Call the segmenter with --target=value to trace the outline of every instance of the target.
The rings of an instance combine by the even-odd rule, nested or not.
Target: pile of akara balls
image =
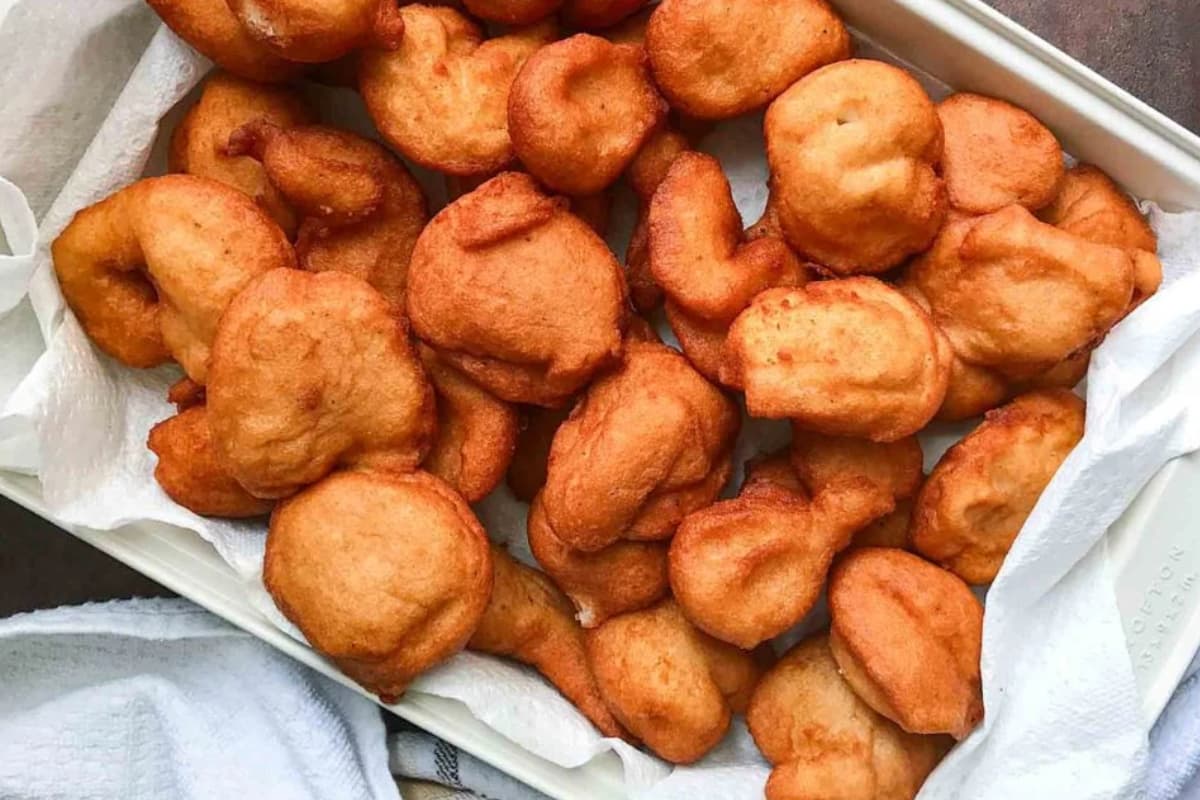
[[[186,375],[169,393],[179,412],[149,432],[159,484],[176,502],[204,516],[270,516],[264,581],[282,612],[350,677],[387,699],[464,647],[535,666],[600,729],[682,764],[702,758],[742,712],[772,771],[769,798],[839,797],[884,800],[912,797],[953,740],[967,736],[983,717],[979,664],[983,610],[970,587],[991,582],[1040,494],[1084,432],[1084,404],[1068,390],[1084,376],[1092,349],[1161,282],[1155,237],[1133,203],[1096,167],[1066,168],[1057,138],[1029,113],[997,99],[962,93],[935,104],[911,75],[884,62],[853,59],[847,29],[824,0],[625,0],[465,0],[465,10],[381,0],[148,0],[174,32],[221,65],[171,138],[171,175],[141,180],[79,213],[52,246],[55,268],[69,306],[98,348],[131,368],[176,362]],[[771,196],[764,219],[744,230],[720,163],[693,146],[714,123],[763,109]],[[471,507],[505,480],[529,504],[528,541],[539,571],[492,545]],[[320,122],[291,80],[307,76],[357,87],[384,144]],[[723,500],[743,411],[793,423],[791,448],[754,459],[736,496]],[[618,180],[638,198],[639,220],[623,265],[601,237]],[[918,435],[931,421],[983,418],[926,476]],[[770,643],[805,618],[826,590],[832,626],[777,657]],[[405,161],[444,174],[452,201],[433,216]],[[662,344],[646,318],[661,305],[683,352]]]

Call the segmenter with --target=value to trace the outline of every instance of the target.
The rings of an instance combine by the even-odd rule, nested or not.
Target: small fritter
[[[729,385],[744,387],[748,411],[753,417],[792,418],[802,428],[832,435],[853,436],[886,443],[912,435],[926,425],[943,402],[951,366],[939,351],[936,332],[927,314],[893,288],[873,278],[861,277],[810,283],[805,287],[764,291],[733,323],[727,341],[721,379]]]
[[[914,800],[923,783],[953,743],[949,737],[908,734],[861,701],[839,673],[838,666],[831,653],[826,633],[807,638],[789,651],[765,674],[754,690],[745,718],[758,747],[774,767],[766,787],[766,800]]]
[[[368,111],[383,137],[406,157],[427,168],[454,175],[479,175],[497,172],[512,162],[514,156],[507,123],[507,107],[510,85],[525,59],[554,38],[554,23],[544,23],[484,41],[483,31],[467,17],[451,8],[411,4],[399,8],[406,32],[397,51],[369,51],[362,53],[359,70],[359,88]]]
[[[646,45],[657,82],[674,107],[699,119],[726,119],[763,107],[800,78],[818,68],[851,56],[850,36],[843,23],[824,0],[740,0],[736,3],[714,3],[709,0],[664,0],[656,8],[647,27]]]
[[[299,76],[306,65],[284,59],[265,44],[253,37],[242,25],[225,0],[147,0],[148,4],[171,30],[200,53],[231,73],[250,80],[265,82],[283,82]]]
[[[365,280],[391,302],[402,308],[408,267],[415,242],[428,219],[424,192],[405,166],[381,145],[350,132],[317,125],[285,128],[261,121],[240,128],[229,139],[229,153],[246,154],[261,162],[271,182],[302,217],[296,249],[301,268],[314,272],[337,270]]]
[[[625,262],[630,294],[635,309],[643,313],[649,312],[662,302],[663,292],[655,281],[651,271],[649,245],[649,213],[654,193],[666,176],[676,157],[692,148],[685,135],[668,126],[653,133],[636,155],[626,171],[626,181],[638,199],[638,216],[626,251]]]
[[[809,499],[809,494],[791,463],[790,455],[786,449],[777,452],[756,457],[745,463],[745,476],[740,494],[745,495],[760,488],[775,489],[783,489],[805,500]]]
[[[832,624],[830,646],[842,675],[865,704],[911,733],[947,733],[959,740],[967,736],[983,717],[980,668],[983,609],[967,585],[953,574],[904,551],[884,548],[857,548],[840,557],[831,574],[828,593]]]
[[[587,30],[592,30],[610,28],[632,16],[649,4],[650,0],[565,0],[563,4],[562,15],[565,22],[572,27]]]
[[[554,409],[531,407],[524,409],[514,453],[507,474],[507,484],[517,498],[524,502],[531,502],[545,483],[548,458],[553,439],[558,429],[571,412],[573,405],[569,403],[560,408]]]
[[[206,384],[212,342],[219,321],[228,304],[253,278],[274,269],[295,266],[295,255],[282,230],[246,194],[214,180],[187,175],[170,175],[142,180],[79,212],[51,245],[54,266],[64,298],[93,342],[103,351],[130,367],[153,367],[174,358],[197,384]]]
[[[938,419],[946,421],[960,421],[978,416],[1002,404],[1010,395],[1010,383],[1004,377],[985,367],[969,363],[957,355],[947,339],[942,336],[951,364],[950,377],[945,398],[937,415]]]
[[[607,737],[626,737],[626,733],[610,712],[601,697],[587,659],[583,630],[575,620],[573,606],[545,575],[516,561],[501,547],[494,544],[491,548],[494,579],[490,600],[478,626],[467,645],[468,649],[508,657],[531,666],[543,675]]]
[[[881,547],[912,550],[910,531],[915,503],[915,497],[909,497],[896,501],[893,511],[873,521],[856,532],[851,543],[851,547]]]
[[[696,370],[713,383],[722,383],[721,369],[725,359],[725,345],[730,326],[730,321],[709,320],[691,313],[669,300],[664,305],[666,319],[684,354]]]
[[[164,491],[174,502],[202,516],[241,518],[260,516],[269,513],[274,503],[253,497],[242,488],[224,469],[216,457],[208,425],[206,408],[202,405],[195,405],[155,425],[149,433],[148,447],[159,459],[153,475]]]
[[[405,321],[391,305],[364,281],[338,272],[313,273],[283,269],[271,271],[252,283],[235,299],[224,316],[215,341],[207,395],[210,427],[219,458],[236,480],[257,497],[284,498],[340,466],[402,471],[416,468],[429,450],[435,433],[434,393],[408,339]]]
[[[507,470],[516,446],[519,423],[517,411],[514,407],[496,398],[441,361],[431,349],[422,345],[419,349],[420,357],[435,391],[437,407],[437,437],[423,464],[423,468],[446,482],[472,503],[481,500],[497,486]]]
[[[712,503],[731,474],[731,452],[740,422],[735,404],[696,372],[678,352],[658,343],[628,342],[621,365],[592,384],[556,434],[550,452],[546,483],[533,505],[544,510],[547,525],[569,547],[593,553],[622,540],[658,540],[670,537],[681,520],[690,512]]]
[[[504,173],[443,209],[422,232],[415,247],[408,276],[407,307],[415,332],[447,361],[495,395],[510,402],[556,406],[577,392],[597,371],[619,358],[627,309],[622,270],[607,246],[585,223],[565,210],[565,200],[543,194],[528,174]]]
[[[462,4],[470,14],[479,19],[505,25],[528,25],[543,19],[555,13],[563,4],[563,0],[463,0]]]
[[[919,554],[949,569],[971,584],[986,584],[995,578],[1012,544],[1046,486],[1084,433],[1085,410],[1083,401],[1065,389],[1031,392],[987,414],[985,421],[944,455],[932,472],[917,500],[911,535],[913,545]]]
[[[938,172],[943,152],[942,129],[933,103],[915,78],[898,68],[878,61],[852,60],[827,66],[800,80],[773,102],[764,119],[767,153],[780,222],[790,246],[834,274],[881,273],[926,249],[935,237],[947,213],[946,191]]]
[[[225,0],[247,34],[276,55],[291,61],[310,63],[331,61],[358,49],[369,48],[396,49],[405,33],[405,24],[398,11],[395,0],[324,0],[315,3],[310,0]]]
[[[970,214],[988,214],[1014,204],[1035,211],[1048,205],[1056,196],[1065,171],[1061,146],[1053,134],[1028,112],[1002,100],[969,93],[960,93],[943,100],[938,106],[938,115],[943,126],[945,141],[943,172],[950,203],[955,208]]]
[[[862,479],[872,491],[897,501],[914,496],[922,482],[923,453],[918,438],[912,436],[885,443],[819,434],[796,427],[793,432],[790,456],[792,466],[808,493],[814,496],[839,484],[846,484]]]
[[[550,189],[574,196],[596,194],[615,182],[651,134],[662,124],[668,109],[650,79],[642,49],[632,45],[616,45],[600,37],[580,34],[546,45],[527,59],[513,82],[508,101],[508,127],[516,155],[529,172]]]
[[[617,617],[586,633],[587,654],[602,696],[617,719],[659,757],[679,765],[698,761],[726,735],[733,713],[742,712],[762,670],[753,656],[705,635],[691,626],[673,603],[667,600],[655,607]]]
[[[414,678],[464,648],[484,615],[493,587],[492,559],[485,531],[461,497],[439,479],[422,472],[402,473],[363,471],[337,472],[280,504],[273,513],[267,537],[262,579],[281,612],[299,628],[311,645],[364,687],[389,702],[401,695]]]

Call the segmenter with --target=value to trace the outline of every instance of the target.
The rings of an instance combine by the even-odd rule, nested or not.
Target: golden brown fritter
[[[642,49],[631,45],[616,45],[600,37],[579,34],[543,47],[527,59],[513,82],[508,100],[508,128],[517,158],[545,187],[574,196],[596,194],[615,182],[651,134],[662,124],[668,109],[651,81]]]
[[[565,22],[572,27],[587,30],[610,28],[632,16],[649,4],[650,0],[565,0],[563,4],[562,15]]]
[[[507,482],[514,495],[521,501],[531,502],[545,483],[548,458],[554,435],[572,410],[572,404],[568,403],[561,408],[553,409],[528,407],[523,410],[521,424],[513,456],[507,474]]]
[[[553,14],[563,5],[563,0],[463,0],[463,5],[470,14],[482,20],[507,25],[528,25]]]
[[[789,651],[763,677],[755,689],[747,712],[747,723],[757,745],[774,768],[766,786],[766,800],[893,800],[913,800],[927,777],[953,743],[949,737],[908,734],[861,701],[839,673],[838,666],[831,653],[827,634],[822,633],[804,640]]]
[[[100,349],[130,367],[152,367],[174,358],[197,384],[207,381],[211,344],[225,306],[255,277],[273,269],[294,266],[295,256],[282,230],[248,196],[220,182],[184,174],[142,179],[78,213],[51,245],[54,265],[63,295],[86,333]]]
[[[666,319],[684,354],[695,369],[714,384],[722,382],[721,369],[725,359],[725,345],[731,321],[709,320],[693,314],[668,299],[664,307]]]
[[[337,272],[314,273],[279,269],[265,274],[239,294],[225,314],[213,347],[213,362],[207,392],[209,420],[216,449],[225,467],[253,495],[266,498],[286,497],[341,466],[406,471],[419,465],[433,442],[435,419],[433,391],[408,339],[405,321],[386,300],[362,280]]]
[[[831,574],[828,593],[832,624],[830,646],[843,676],[863,702],[910,733],[945,733],[963,739],[983,717],[980,669],[983,609],[967,585],[951,573],[903,551],[884,548],[857,548],[840,557]]]
[[[398,12],[396,0],[291,0],[225,0],[248,35],[277,56],[293,61],[311,63],[331,61],[361,48],[396,49],[405,33],[405,24]]]
[[[809,494],[792,465],[789,452],[785,449],[774,453],[758,456],[745,463],[745,477],[740,492],[743,496],[759,489],[783,489],[807,501]]]
[[[528,175],[506,172],[446,207],[429,223],[418,239],[408,275],[407,306],[415,332],[447,361],[498,397],[507,401],[552,406],[563,403],[599,371],[619,358],[627,308],[621,268],[603,241],[585,223],[565,210],[565,201],[543,194]]]
[[[300,75],[306,65],[284,59],[265,44],[252,37],[242,25],[225,0],[147,0],[148,4],[174,33],[202,54],[233,74],[253,81],[272,82],[287,81]]]
[[[724,737],[734,713],[741,711],[762,670],[752,655],[712,639],[691,626],[672,602],[666,601],[652,608],[619,616],[586,633],[587,653],[602,696],[617,719],[655,753],[671,763],[688,764],[700,759]]]
[[[645,40],[656,80],[672,106],[695,118],[723,120],[763,107],[804,75],[822,66],[851,56],[850,36],[843,23],[824,0],[740,0],[736,3],[713,3],[706,0],[663,0],[651,16]]]
[[[947,452],[934,469],[917,499],[911,535],[916,552],[954,572],[970,584],[984,584],[994,580],[1010,547],[1046,486],[1084,433],[1085,410],[1083,401],[1068,391],[1061,389],[1031,392],[988,414],[984,422]]]
[[[790,246],[836,275],[884,272],[927,248],[943,223],[947,207],[945,187],[937,172],[943,153],[942,129],[933,103],[915,78],[898,68],[878,61],[852,60],[827,66],[802,78],[772,103],[764,119],[767,151],[780,222]]]
[[[277,606],[304,634],[309,643],[365,688],[389,701],[402,694],[415,677],[464,648],[484,615],[493,587],[492,559],[484,530],[462,498],[441,480],[420,471],[404,474],[362,470],[336,473],[280,504],[273,513],[267,537],[263,579]]]
[[[923,452],[919,441],[913,436],[885,443],[819,434],[796,427],[793,432],[790,456],[792,466],[804,487],[814,496],[829,488],[863,479],[871,491],[896,500],[911,498],[922,483]]]
[[[691,149],[688,139],[681,133],[667,125],[650,136],[631,162],[625,174],[625,180],[638,198],[638,215],[625,256],[626,274],[634,308],[643,313],[649,312],[662,302],[663,294],[655,281],[651,271],[649,247],[649,213],[652,197],[678,155]]]

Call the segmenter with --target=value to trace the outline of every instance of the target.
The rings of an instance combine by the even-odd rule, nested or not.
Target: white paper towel
[[[1139,784],[1146,736],[1103,551],[1093,545],[1146,481],[1169,457],[1200,447],[1200,434],[1184,403],[1200,389],[1200,370],[1187,346],[1199,327],[1200,215],[1154,214],[1168,279],[1162,291],[1122,325],[1097,353],[1089,380],[1088,434],[1046,492],[989,595],[983,662],[987,711],[986,723],[945,762],[923,792],[923,798],[1114,797]],[[97,354],[63,306],[48,263],[47,246],[76,210],[143,175],[162,120],[198,81],[209,65],[163,29],[156,30],[136,65],[95,61],[84,71],[47,68],[44,81],[26,69],[16,81],[7,67],[0,72],[0,96],[6,96],[5,131],[25,131],[0,147],[0,173],[29,184],[36,210],[45,209],[33,258],[0,263],[0,309],[5,307],[4,287],[25,282],[19,269],[33,269],[28,300],[0,320],[20,346],[6,346],[0,371],[0,466],[39,472],[47,502],[61,520],[103,530],[142,519],[188,527],[208,539],[247,582],[247,592],[283,625],[259,583],[263,538],[261,526],[204,520],[171,503],[152,480],[152,459],[143,442],[151,424],[173,413],[164,396],[174,370],[130,371]],[[556,692],[530,670],[467,652],[419,679],[413,689],[461,700],[492,727],[544,758],[569,767],[608,749],[618,751],[632,795],[650,798],[760,798],[767,769],[740,723],[716,751],[695,767],[673,768],[618,741],[603,740]],[[56,0],[25,0],[0,29],[0,50],[11,61],[46,59],[36,43],[54,39],[56,54],[94,52],[98,42],[144,43],[155,22],[138,0],[109,0],[84,7]],[[755,219],[766,200],[759,120],[749,119],[723,126],[705,145],[724,161],[744,217]],[[501,490],[479,507],[490,534],[525,555],[524,509]],[[742,456],[772,449],[787,440],[786,425],[756,423],[742,444]],[[345,92],[321,96],[322,108],[343,108],[361,124],[357,103]],[[618,249],[632,219],[626,203],[618,211]],[[56,122],[49,138],[32,135],[43,112]],[[0,191],[0,221],[14,220],[12,198]],[[926,443],[932,461],[952,438],[943,434]],[[115,98],[106,114],[98,113],[93,98]],[[72,169],[61,161],[82,154]]]

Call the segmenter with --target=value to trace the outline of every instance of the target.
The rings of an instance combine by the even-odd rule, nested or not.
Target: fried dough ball
[[[736,3],[715,3],[710,0],[663,0],[652,14],[646,33],[646,46],[657,83],[675,108],[700,119],[726,119],[763,107],[800,78],[818,68],[851,56],[850,36],[843,23],[824,0],[740,0]]]
[[[463,0],[463,5],[470,14],[480,19],[506,25],[529,25],[553,14],[562,6],[564,0]]]
[[[303,632],[309,643],[358,683],[389,701],[400,695],[415,677],[464,648],[484,616],[493,587],[492,557],[484,530],[462,498],[442,481],[422,471],[404,474],[364,470],[335,473],[279,505],[271,517],[262,577],[279,610]]]
[[[730,321],[709,320],[690,313],[671,301],[667,301],[664,308],[667,321],[680,344],[683,352],[694,368],[710,381],[717,383],[723,382],[721,371],[725,356],[725,345],[730,326]]]
[[[880,442],[820,434],[796,427],[793,432],[790,455],[791,465],[804,487],[814,496],[837,485],[864,479],[869,490],[897,501],[914,496],[922,482],[923,453],[918,438],[911,436],[889,442]]]
[[[174,358],[196,383],[206,383],[212,342],[220,318],[230,301],[255,277],[273,269],[294,266],[295,256],[282,230],[247,195],[214,180],[186,175],[170,175],[142,180],[79,212],[52,244],[53,261],[63,295],[84,330],[101,350],[130,367],[153,367]]]
[[[362,53],[359,72],[359,87],[368,111],[383,137],[406,157],[427,168],[454,175],[477,175],[497,172],[515,158],[506,120],[510,85],[525,59],[555,36],[553,23],[544,23],[485,41],[479,27],[454,9],[413,4],[399,9],[406,29],[402,44],[395,52],[371,51]]]
[[[290,238],[294,238],[298,223],[297,215],[268,177],[262,165],[251,159],[226,152],[230,135],[241,126],[259,119],[284,127],[306,124],[314,120],[315,114],[299,92],[294,89],[260,84],[220,72],[208,77],[198,101],[188,112],[172,134],[168,159],[170,172],[181,172],[217,180],[243,192],[255,200],[280,226]]]
[[[921,430],[939,409],[946,391],[950,365],[938,348],[936,332],[927,315],[901,293],[874,278],[861,277],[810,283],[804,287],[770,290],[759,295],[733,323],[728,336],[722,374],[725,383],[744,387],[748,411],[752,416],[794,419],[800,427],[831,435],[852,436],[882,442],[896,441]]]
[[[401,471],[413,469],[423,460],[434,438],[434,394],[408,339],[405,322],[383,297],[362,280],[337,272],[314,273],[283,269],[270,271],[247,287],[228,307],[214,343],[211,375],[207,390],[209,422],[217,452],[226,469],[253,495],[265,498],[285,498],[339,466]]]
[[[575,620],[573,606],[545,575],[514,560],[503,548],[493,544],[491,550],[494,578],[491,596],[485,611],[467,645],[468,649],[508,657],[531,666],[543,675],[606,736],[623,737],[628,736],[608,709],[601,697],[587,659],[583,631]]]
[[[762,670],[752,655],[715,640],[692,627],[671,600],[651,608],[617,617],[585,634],[588,657],[603,698],[619,721],[661,758],[677,764],[693,763],[707,753],[725,736],[733,714],[743,710]]]
[[[566,0],[563,4],[562,15],[565,22],[572,27],[587,30],[593,30],[610,28],[632,16],[649,4],[650,0]]]
[[[229,7],[250,36],[276,55],[292,61],[311,63],[331,61],[361,48],[396,49],[405,34],[405,23],[398,11],[396,0],[248,0],[227,0]]]
[[[257,517],[268,513],[274,504],[251,496],[225,471],[215,455],[208,425],[207,412],[203,405],[195,405],[157,424],[151,429],[148,439],[148,447],[159,459],[153,475],[165,493],[175,502],[199,515],[234,518]]]
[[[676,157],[692,148],[688,140],[682,133],[665,126],[652,134],[636,155],[626,171],[626,180],[638,199],[638,215],[626,253],[625,263],[630,295],[635,309],[645,314],[662,303],[663,293],[655,281],[651,271],[649,245],[649,213],[653,195],[666,176]]]
[[[847,553],[833,566],[828,593],[832,623],[830,646],[842,675],[865,704],[911,733],[947,733],[962,740],[984,716],[979,665],[984,610],[967,585],[951,573],[903,551],[884,548],[858,548]]]
[[[1056,196],[1065,171],[1061,146],[1053,134],[1028,112],[1002,100],[969,93],[960,93],[943,100],[937,107],[944,134],[943,174],[950,203],[955,208],[970,214],[988,214],[1014,204],[1035,211],[1048,205]]]
[[[229,152],[246,154],[261,162],[271,182],[303,218],[295,248],[301,267],[312,272],[335,270],[364,279],[392,303],[402,308],[408,267],[415,241],[429,218],[422,189],[403,164],[381,145],[350,132],[316,125],[283,129],[269,123],[255,122],[241,128],[229,139]]]
[[[785,490],[804,500],[809,500],[809,494],[792,465],[789,453],[786,450],[753,458],[745,464],[745,477],[740,494],[744,496],[761,488]]]
[[[419,355],[435,391],[437,406],[437,437],[423,464],[424,469],[443,480],[472,503],[481,500],[491,492],[503,477],[513,456],[517,441],[519,421],[516,409],[486,392],[460,373],[443,363],[431,349],[422,345],[419,349]]]
[[[669,549],[670,583],[677,603],[689,621],[708,634],[747,650],[790,629],[804,618],[816,604],[834,555],[848,545],[855,531],[894,508],[894,500],[886,493],[864,490],[857,480],[819,492],[811,500],[779,486],[764,485],[761,477],[738,497],[692,513],[680,524]]]
[[[547,524],[568,547],[593,553],[622,540],[657,540],[669,538],[686,514],[712,503],[731,474],[731,451],[740,423],[735,403],[697,374],[680,354],[662,344],[629,342],[621,365],[592,384],[556,434],[550,452],[546,483],[533,505],[544,510]]]
[[[1010,206],[986,217],[955,219],[944,228],[930,251],[912,263],[904,279],[909,290],[916,292],[961,359],[1013,379],[1030,378],[1095,345],[1124,314],[1133,294],[1134,269],[1131,257],[1122,249],[1094,244],[1041,222],[1021,206]]]
[[[552,409],[533,407],[526,408],[523,414],[514,453],[507,474],[507,483],[514,495],[523,502],[531,502],[545,483],[548,458],[553,439],[558,429],[570,414],[572,407],[569,403],[560,408]]]
[[[174,33],[202,54],[233,74],[255,81],[270,82],[286,81],[296,77],[305,69],[305,65],[284,59],[263,43],[252,37],[242,25],[225,0],[147,0],[148,4]]]
[[[1002,404],[1009,396],[1011,389],[1009,382],[992,370],[965,361],[952,351],[949,341],[945,340],[951,363],[950,378],[945,398],[937,415],[938,419],[946,421],[959,421],[975,417]]]
[[[560,405],[620,355],[626,314],[625,289],[620,267],[605,243],[586,224],[566,211],[564,200],[544,195],[528,175],[506,172],[446,207],[426,227],[417,241],[408,276],[407,305],[415,333],[437,350],[444,360],[505,401],[550,406]]]
[[[860,700],[839,673],[838,666],[831,653],[827,634],[816,635],[802,641],[788,652],[763,677],[754,690],[745,718],[758,747],[774,767],[766,787],[766,800],[912,800],[952,743],[948,737],[908,734]]]
[[[1065,389],[1033,391],[987,414],[984,422],[947,452],[934,469],[917,499],[911,535],[916,552],[956,573],[967,583],[984,584],[993,581],[1020,529],[1061,464],[1083,436],[1085,416],[1084,402]]]
[[[945,187],[937,172],[943,153],[942,131],[935,107],[918,82],[902,69],[877,61],[851,60],[822,68],[797,82],[772,103],[765,118],[765,138],[780,222],[789,244],[801,253],[837,275],[884,272],[929,247],[944,220],[947,206]]]
[[[508,128],[517,158],[540,181],[551,189],[571,195],[595,194],[615,182],[653,131],[663,123],[667,109],[650,78],[643,49],[629,45],[616,45],[600,37],[580,34],[546,45],[527,59],[514,79],[508,99]]]

